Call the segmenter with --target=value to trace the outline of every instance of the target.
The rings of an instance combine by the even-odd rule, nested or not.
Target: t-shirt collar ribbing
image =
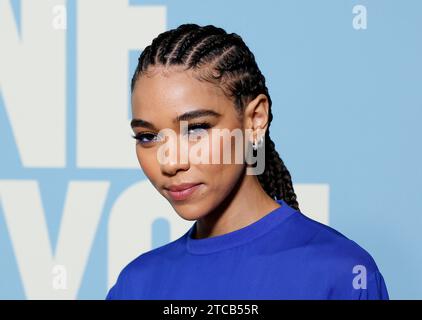
[[[298,211],[288,205],[283,199],[275,200],[281,205],[258,220],[242,228],[225,234],[202,239],[194,239],[190,237],[195,229],[197,222],[194,223],[185,235],[186,245],[188,252],[195,254],[204,254],[211,253],[238,246],[264,234],[283,221],[296,211]]]

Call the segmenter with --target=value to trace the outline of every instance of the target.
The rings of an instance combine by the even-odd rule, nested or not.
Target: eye
[[[145,145],[146,145],[155,141],[156,141],[157,137],[157,135],[153,133],[139,133],[135,135],[132,135],[133,138],[137,140],[140,144]]]
[[[142,132],[140,133],[135,134],[137,135],[132,135],[132,138],[136,139],[140,145],[145,145],[151,144],[161,139],[158,134],[147,132]],[[206,132],[207,129],[211,128],[210,124],[206,122],[201,122],[203,123],[197,123],[188,125],[187,130],[190,136],[194,135],[192,136],[200,135]]]
[[[209,123],[205,122],[201,123],[197,123],[188,125],[188,133],[191,133],[191,131],[193,135],[199,135],[205,133],[207,129],[211,128],[211,126]]]

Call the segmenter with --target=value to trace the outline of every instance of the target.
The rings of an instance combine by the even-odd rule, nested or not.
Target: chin
[[[181,218],[182,218],[189,221],[193,221],[198,219],[202,217],[206,214],[206,210],[204,210],[204,206],[199,202],[193,202],[189,203],[189,202],[184,203],[180,202],[180,203],[173,202],[172,205],[173,208]]]
[[[174,208],[175,210],[180,217],[185,220],[190,221],[194,221],[202,217],[202,215],[198,214],[198,210],[195,210],[179,209],[175,207]]]

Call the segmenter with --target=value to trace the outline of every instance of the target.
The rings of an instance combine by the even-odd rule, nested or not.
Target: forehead
[[[141,118],[145,120],[155,122],[171,120],[184,113],[195,109],[202,108],[211,109],[221,114],[229,112],[234,112],[233,102],[225,96],[221,88],[209,82],[201,81],[194,77],[193,71],[162,71],[158,70],[147,76],[141,76],[136,82],[132,95],[132,118]]]

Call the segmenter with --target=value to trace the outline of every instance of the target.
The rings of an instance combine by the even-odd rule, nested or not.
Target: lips
[[[190,197],[202,184],[200,183],[184,183],[182,184],[176,185],[172,185],[170,186],[165,188],[172,199],[176,201],[184,200]]]

